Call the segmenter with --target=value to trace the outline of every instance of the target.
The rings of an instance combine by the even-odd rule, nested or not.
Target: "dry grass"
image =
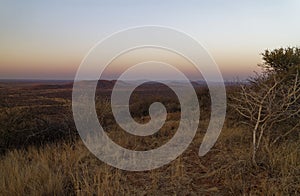
[[[219,178],[228,194],[235,195],[295,195],[300,193],[300,146],[299,148],[300,140],[291,142],[290,141],[286,141],[280,145],[270,148],[264,147],[263,151],[258,154],[258,168],[255,168],[251,163],[250,140],[250,135],[247,139],[247,133],[240,132],[240,134],[234,129],[228,132],[230,129],[224,131],[220,141],[219,141],[217,146],[222,149],[223,153],[217,154],[214,158],[224,165],[224,169],[221,169],[215,176],[215,178]]]
[[[127,172],[106,165],[90,154],[80,140],[75,143],[62,143],[50,144],[39,149],[32,147],[27,150],[12,150],[1,157],[0,168],[1,175],[0,182],[0,192],[4,195],[60,195],[64,194],[77,195],[164,195],[176,194],[181,195],[192,194],[190,195],[203,194],[252,195],[260,194],[273,195],[300,194],[300,152],[299,141],[287,142],[271,149],[266,149],[258,155],[261,161],[258,168],[252,168],[249,150],[249,141],[250,137],[244,129],[238,128],[225,128],[215,147],[204,157],[198,157],[198,148],[202,138],[202,134],[198,133],[195,139],[186,152],[168,165],[155,170],[144,172]],[[123,139],[123,145],[132,145],[132,140]]]

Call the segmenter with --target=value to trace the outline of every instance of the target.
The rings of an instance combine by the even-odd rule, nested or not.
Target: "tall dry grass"
[[[300,193],[300,140],[283,143],[279,146],[275,146],[270,149],[266,148],[258,155],[261,161],[258,169],[252,167],[250,153],[249,154],[251,134],[242,127],[231,128],[225,127],[215,147],[205,157],[198,157],[198,148],[204,134],[198,132],[195,139],[188,149],[179,157],[169,164],[155,170],[142,172],[129,172],[116,169],[101,162],[88,151],[79,139],[76,143],[63,143],[49,144],[41,148],[32,147],[27,150],[11,150],[1,157],[0,168],[0,194],[5,195],[123,195],[185,195],[189,194],[224,195],[285,195],[290,194],[294,195]],[[127,146],[133,145],[132,140],[126,139],[123,136],[122,145]]]

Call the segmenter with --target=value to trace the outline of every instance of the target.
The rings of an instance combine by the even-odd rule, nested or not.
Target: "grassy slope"
[[[33,147],[26,150],[13,150],[1,157],[0,168],[0,193],[7,195],[19,195],[32,194],[36,195],[47,194],[68,194],[81,195],[92,194],[103,195],[136,194],[140,195],[175,194],[201,193],[206,194],[229,194],[233,195],[248,194],[263,194],[267,195],[282,194],[300,194],[300,141],[282,143],[280,147],[264,150],[260,155],[260,167],[256,169],[251,166],[249,153],[250,135],[241,128],[225,128],[215,147],[204,157],[197,157],[198,148],[203,134],[199,134],[185,153],[168,165],[152,171],[142,172],[129,172],[116,169],[101,162],[90,153],[81,142],[49,144],[40,149]],[[124,145],[129,145],[133,140],[122,140]]]
[[[56,116],[60,114],[71,114],[70,107],[70,89],[33,89],[29,86],[17,88],[13,86],[4,91],[0,91],[1,104],[5,103],[0,109],[9,111],[8,114],[0,111],[1,124],[0,130],[6,132],[10,129],[11,148],[4,154],[0,154],[0,195],[60,195],[64,194],[77,195],[95,194],[100,195],[118,195],[122,194],[151,195],[168,195],[172,194],[185,195],[189,193],[193,195],[202,194],[233,195],[254,194],[275,195],[300,194],[300,139],[287,140],[270,149],[264,146],[258,155],[259,168],[253,168],[250,159],[251,132],[244,127],[236,126],[236,117],[227,122],[217,143],[211,151],[204,157],[198,157],[198,149],[201,143],[206,122],[202,122],[199,130],[194,140],[188,149],[179,157],[171,163],[153,171],[141,172],[129,172],[116,169],[101,162],[88,151],[80,140],[58,140],[54,138],[49,142],[42,142],[42,146],[35,145],[26,149],[21,147],[15,150],[14,145],[24,141],[24,136],[27,132],[18,132],[17,130],[27,130],[27,127],[37,129],[51,126],[55,131],[57,127],[68,130],[73,127],[62,127],[62,122],[65,122],[65,116]],[[179,114],[175,108],[175,113],[171,114],[163,130],[157,136],[144,139],[139,139],[127,137],[116,128],[111,128],[109,134],[114,141],[125,147],[132,149],[145,150],[150,147],[154,148],[168,140],[176,130]],[[41,121],[29,121],[37,116],[45,118],[49,124],[35,124]],[[133,106],[137,112],[143,109],[145,104],[141,102]],[[43,134],[34,137],[39,143],[47,135]],[[33,106],[28,112],[21,107]],[[24,122],[24,117],[29,118],[24,125],[16,122]],[[205,98],[202,104],[206,104]],[[58,132],[57,137],[61,138]],[[33,131],[29,129],[29,134]]]

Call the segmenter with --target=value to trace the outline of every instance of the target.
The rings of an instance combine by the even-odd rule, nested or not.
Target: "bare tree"
[[[297,70],[291,74],[284,75],[284,76],[277,74],[264,73],[250,80],[249,83],[241,85],[241,90],[237,96],[232,97],[232,105],[237,112],[243,117],[242,121],[251,127],[252,131],[252,161],[255,166],[256,164],[256,155],[263,139],[265,140],[267,145],[273,145],[281,139],[294,131],[299,129],[300,125],[299,119],[300,115],[300,85],[299,70]]]

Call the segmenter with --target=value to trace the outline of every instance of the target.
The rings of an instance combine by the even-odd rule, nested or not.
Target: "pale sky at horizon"
[[[73,79],[80,63],[90,48],[105,37],[117,31],[134,26],[147,25],[155,25],[168,26],[186,32],[202,44],[208,51],[219,66],[224,78],[228,80],[238,77],[243,79],[259,69],[255,66],[262,61],[260,53],[267,49],[290,46],[300,46],[300,11],[300,1],[296,0],[237,1],[229,0],[196,1],[156,0],[152,1],[132,0],[122,1],[118,0],[61,0],[47,1],[29,0],[25,1],[17,0],[0,0],[0,79]]]

